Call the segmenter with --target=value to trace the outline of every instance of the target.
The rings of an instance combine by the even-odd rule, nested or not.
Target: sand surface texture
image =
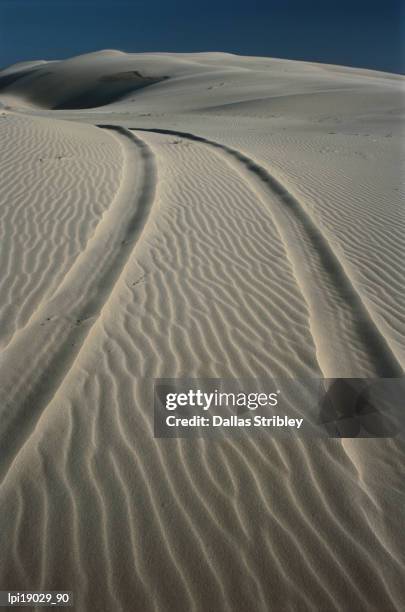
[[[274,439],[271,434],[191,440],[154,438],[151,393],[154,377],[249,378],[402,377],[405,363],[405,230],[402,123],[404,112],[404,78],[395,75],[334,66],[214,53],[188,54],[128,54],[106,50],[62,61],[23,63],[0,72],[0,240],[0,444],[0,590],[73,590],[77,611],[248,612],[258,611],[387,612],[405,610],[404,439]]]

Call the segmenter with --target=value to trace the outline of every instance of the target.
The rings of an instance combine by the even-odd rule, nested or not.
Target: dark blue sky
[[[203,3],[199,0],[30,0],[0,0],[0,65],[4,66],[19,61],[31,59],[57,59],[104,48],[115,48],[127,51],[226,51],[235,53],[310,60],[405,73],[404,47],[401,48],[401,33],[404,39],[404,0],[207,0]]]

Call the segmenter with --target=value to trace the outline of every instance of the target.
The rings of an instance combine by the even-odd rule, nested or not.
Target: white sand
[[[399,510],[404,501],[402,440],[274,440],[269,437],[204,440],[155,440],[150,392],[154,377],[326,377],[401,376],[405,361],[405,231],[402,133],[404,78],[394,75],[333,66],[221,54],[133,54],[105,51],[60,62],[27,62],[0,72],[1,185],[0,332],[1,347],[0,589],[74,589],[79,610],[213,610],[381,611],[404,610],[404,531]]]

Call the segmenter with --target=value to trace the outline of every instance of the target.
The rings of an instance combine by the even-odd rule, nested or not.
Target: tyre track
[[[309,307],[312,332],[316,346],[319,364],[326,377],[343,377],[364,376],[403,377],[403,370],[386,339],[380,331],[341,262],[321,230],[295,197],[268,170],[240,151],[229,146],[188,132],[166,129],[133,127],[133,130],[171,135],[211,147],[242,175],[267,209],[271,209],[274,220],[296,273],[297,282]]]
[[[120,187],[112,204],[101,220],[86,247],[64,278],[56,291],[47,302],[41,305],[25,327],[18,331],[9,345],[2,353],[0,367],[0,388],[2,459],[0,470],[0,481],[4,478],[18,453],[34,429],[39,418],[65,377],[108,299],[137,243],[148,218],[153,203],[157,177],[153,154],[146,143],[124,128],[111,126],[111,130],[124,148],[124,174]]]

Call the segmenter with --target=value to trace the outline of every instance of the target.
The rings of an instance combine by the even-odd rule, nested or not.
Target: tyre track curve
[[[59,387],[73,363],[94,324],[100,315],[138,241],[149,216],[153,203],[157,178],[156,166],[153,154],[146,143],[124,128],[111,126],[111,130],[124,148],[124,168],[123,179],[113,202],[99,223],[91,239],[50,299],[39,307],[26,326],[17,332],[8,347],[2,353],[0,367],[0,388],[2,456],[0,471],[0,481],[4,478],[18,453],[29,437],[46,406]]]
[[[326,377],[403,377],[403,369],[386,339],[379,329],[340,260],[322,231],[299,202],[277,178],[254,160],[239,150],[226,145],[192,133],[160,128],[133,128],[133,130],[171,135],[213,148],[217,154],[224,156],[230,165],[238,170],[240,174],[247,181],[261,201],[273,214],[274,220],[296,273],[297,282],[309,307],[312,332],[316,346],[319,364]],[[347,352],[347,345],[352,350]]]

